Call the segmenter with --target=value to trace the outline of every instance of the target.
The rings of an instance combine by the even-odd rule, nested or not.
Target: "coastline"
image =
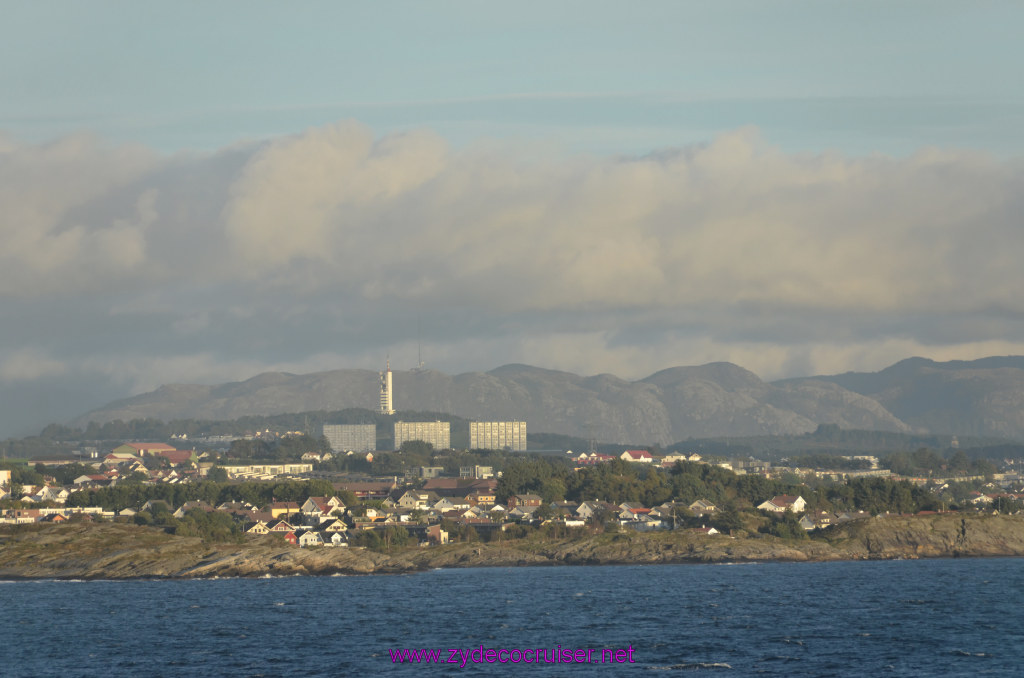
[[[910,559],[923,558],[1024,556],[1024,516],[947,513],[919,516],[878,516],[834,527],[813,539],[785,540],[763,535],[740,537],[697,535],[688,531],[603,534],[563,540],[512,540],[501,542],[468,542],[425,548],[412,547],[388,553],[345,547],[301,549],[266,538],[230,544],[203,543],[199,538],[176,537],[156,529],[120,524],[41,526],[5,526],[0,529],[0,580],[19,581],[46,579],[83,580],[180,579],[314,575],[357,575],[410,573],[438,568],[713,563],[789,562]]]

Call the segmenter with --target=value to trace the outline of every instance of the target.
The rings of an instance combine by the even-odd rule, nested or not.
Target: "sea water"
[[[450,569],[395,576],[309,577],[175,581],[48,581],[0,583],[0,675],[23,677],[363,676],[382,675],[518,676],[707,674],[782,676],[1024,676],[1024,559],[1010,558],[867,562]],[[452,658],[450,650],[529,649],[572,650],[629,650],[633,661],[584,664],[521,662],[394,663],[394,650],[441,649],[444,662]]]

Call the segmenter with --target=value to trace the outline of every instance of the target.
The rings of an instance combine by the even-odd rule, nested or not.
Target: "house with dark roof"
[[[269,532],[268,526],[262,521],[257,521],[253,522],[247,522],[243,523],[243,532],[247,534],[260,535],[268,534]]]
[[[280,519],[268,524],[268,530],[271,532],[280,532],[287,533],[295,530],[294,526],[284,519]]]
[[[537,508],[543,504],[542,498],[538,495],[534,494],[521,494],[509,497],[508,502],[508,507],[510,511],[517,509],[525,509],[529,507]]]
[[[359,500],[382,500],[386,499],[391,491],[397,488],[397,482],[393,480],[391,481],[349,482],[335,483],[335,488],[341,490],[346,490],[352,492]]]

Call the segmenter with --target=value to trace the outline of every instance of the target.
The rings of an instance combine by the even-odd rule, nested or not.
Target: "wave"
[[[696,662],[692,663],[684,663],[661,666],[653,666],[645,667],[649,670],[688,670],[711,669],[726,669],[731,670],[732,666],[724,662]]]

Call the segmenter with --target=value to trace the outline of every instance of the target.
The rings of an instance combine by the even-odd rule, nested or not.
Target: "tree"
[[[409,440],[402,443],[398,451],[403,454],[408,455],[414,455],[424,457],[430,457],[434,449],[432,444],[421,440]]]
[[[772,520],[764,530],[774,536],[786,539],[808,539],[807,534],[795,514],[788,510],[781,514],[773,514]]]
[[[389,550],[392,545],[399,547],[407,545],[410,540],[409,532],[403,527],[395,525],[391,525],[382,530],[382,540],[385,548]]]
[[[537,520],[544,521],[549,520],[555,517],[555,509],[548,503],[542,503],[535,511],[533,515]]]
[[[218,466],[214,466],[209,469],[207,476],[207,480],[214,482],[228,482],[228,474],[225,468]]]
[[[370,549],[375,549],[379,548],[381,544],[381,540],[376,530],[361,530],[350,536],[349,541],[350,545],[355,546],[361,546]]]
[[[460,541],[467,542],[479,541],[479,534],[472,525],[464,524],[458,528],[458,537]]]
[[[721,511],[714,514],[711,521],[712,526],[724,533],[731,533],[735,530],[740,530],[744,528],[744,524],[740,515],[735,506],[730,504],[725,507]]]

